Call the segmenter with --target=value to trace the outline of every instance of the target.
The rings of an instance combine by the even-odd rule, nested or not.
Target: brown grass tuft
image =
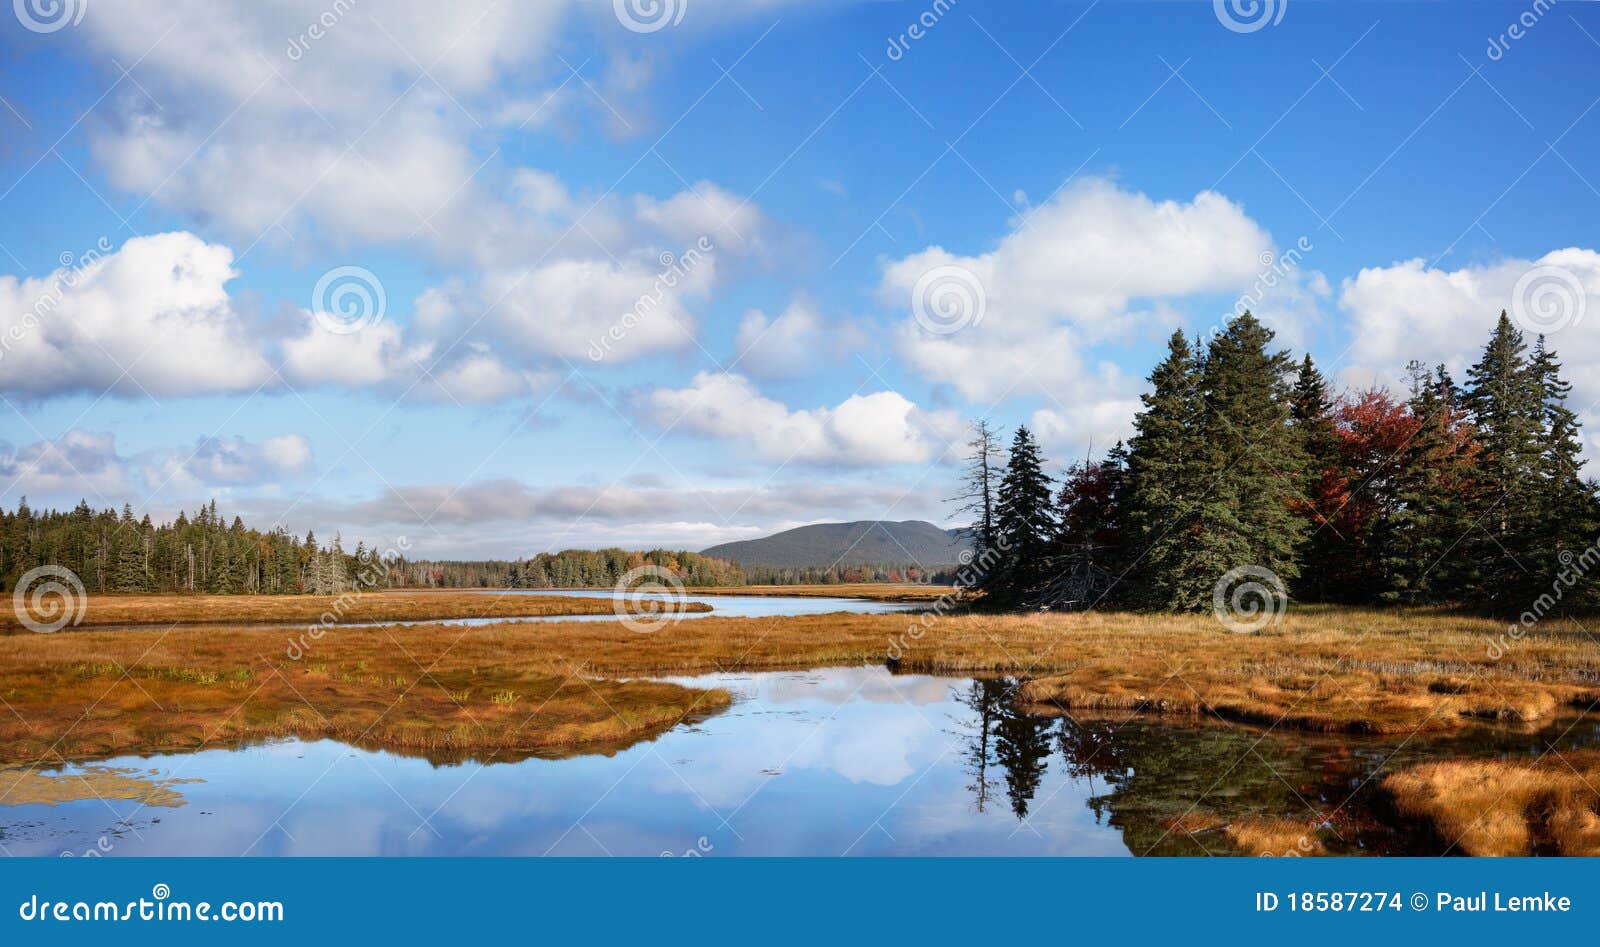
[[[1539,760],[1457,760],[1422,764],[1388,777],[1382,785],[1402,815],[1426,822],[1447,846],[1468,855],[1491,856],[1557,855],[1574,856],[1600,856],[1600,751],[1582,751],[1563,754],[1552,752]]]

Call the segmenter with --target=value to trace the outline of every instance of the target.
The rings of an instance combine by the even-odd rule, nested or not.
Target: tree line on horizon
[[[1098,460],[1076,463],[1054,478],[1031,431],[1019,426],[1006,450],[987,421],[977,421],[962,492],[976,546],[971,582],[998,608],[1126,608],[1182,612],[1210,609],[1218,586],[1231,571],[1248,568],[1270,576],[1286,599],[1347,604],[1460,605],[1500,614],[1594,607],[1600,594],[1585,573],[1599,562],[1600,499],[1594,481],[1583,478],[1579,418],[1567,405],[1570,387],[1543,335],[1530,345],[1504,312],[1462,386],[1443,368],[1410,363],[1410,390],[1403,399],[1380,387],[1333,396],[1309,354],[1297,362],[1273,346],[1274,333],[1248,312],[1231,320],[1206,344],[1175,332],[1153,372],[1130,438]]]
[[[312,531],[301,538],[280,527],[265,531],[247,527],[237,514],[229,522],[213,499],[192,515],[181,511],[171,523],[155,524],[148,514],[136,518],[131,508],[95,510],[83,499],[71,511],[33,510],[24,496],[14,511],[0,510],[0,591],[13,591],[28,571],[44,565],[69,569],[90,593],[337,594],[359,589],[454,588],[579,588],[612,586],[630,570],[645,565],[666,568],[688,587],[744,585],[746,575],[737,563],[688,551],[566,550],[521,560],[446,561],[409,559],[395,550],[369,549],[362,541],[348,553],[339,535],[323,545]]]
[[[247,528],[237,514],[229,523],[213,500],[191,515],[181,511],[171,523],[154,524],[148,514],[136,519],[131,508],[94,510],[83,499],[71,511],[33,510],[24,496],[14,511],[0,510],[0,588],[14,590],[24,574],[39,566],[52,566],[70,569],[90,592],[171,592],[229,594],[335,594],[353,588],[371,554],[362,543],[347,554],[338,535],[325,546],[309,531],[302,540],[279,527],[268,531]]]
[[[629,571],[646,564],[669,570],[688,588],[749,584],[832,584],[854,582],[953,582],[953,568],[931,571],[905,564],[857,564],[810,568],[742,567],[738,562],[684,550],[569,549],[518,560],[430,560],[368,548],[363,541],[347,553],[338,534],[325,545],[310,531],[303,539],[280,527],[265,531],[247,527],[238,515],[228,520],[212,500],[191,515],[181,511],[171,523],[154,524],[148,514],[136,518],[131,508],[95,510],[83,499],[70,511],[34,510],[24,496],[14,511],[0,510],[0,591],[14,590],[25,573],[42,565],[69,569],[92,593],[337,594],[358,589],[507,588],[544,589],[610,587]]]

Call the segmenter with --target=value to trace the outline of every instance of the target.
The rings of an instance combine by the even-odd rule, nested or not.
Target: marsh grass
[[[281,629],[161,629],[13,636],[0,651],[0,690],[16,713],[0,714],[0,761],[91,758],[115,752],[195,747],[277,736],[322,737],[436,755],[547,753],[648,738],[686,717],[726,707],[729,694],[640,678],[647,676],[885,663],[895,651],[899,670],[974,676],[1007,675],[1025,679],[1017,699],[1048,712],[1144,712],[1332,732],[1403,733],[1458,730],[1481,720],[1539,721],[1599,697],[1600,656],[1582,630],[1551,620],[1494,661],[1487,647],[1504,629],[1494,622],[1444,612],[1316,609],[1294,610],[1268,633],[1229,634],[1210,616],[1075,614],[1013,616],[836,614],[779,618],[702,618],[641,635],[616,622],[341,628],[320,639],[302,661],[288,660]]]
[[[1455,760],[1424,763],[1385,778],[1383,785],[1401,815],[1423,822],[1436,834],[1444,849],[1468,855],[1495,856],[1558,855],[1600,857],[1600,751],[1551,753],[1537,760]]]
[[[155,771],[144,772],[126,767],[89,766],[72,773],[45,772],[33,767],[0,767],[0,799],[7,805],[39,804],[52,805],[82,800],[131,800],[150,807],[175,807],[183,805],[184,799],[173,786],[201,781],[197,779],[160,778]]]
[[[334,596],[283,595],[279,596],[227,595],[89,595],[81,628],[117,625],[187,625],[244,623],[319,623],[329,614],[335,622],[408,621],[442,619],[607,614],[614,610],[610,599],[561,596],[452,592],[440,593],[375,591]],[[25,633],[25,629],[11,609],[0,610],[0,633]],[[689,602],[684,611],[709,611],[709,605]]]
[[[1317,828],[1292,819],[1249,817],[1233,821],[1223,828],[1223,834],[1240,853],[1253,856],[1293,857],[1323,855],[1327,852]]]

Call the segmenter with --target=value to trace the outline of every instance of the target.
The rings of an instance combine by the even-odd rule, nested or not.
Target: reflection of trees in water
[[[1281,756],[1277,765],[1307,781],[1321,782],[1316,759],[1282,760],[1285,747],[1263,742],[1260,734],[1223,727],[1178,727],[1129,718],[1086,720],[1037,716],[1020,711],[1014,700],[1017,680],[1001,679],[972,681],[955,696],[971,712],[957,721],[957,734],[963,738],[962,758],[976,810],[986,812],[993,792],[1003,787],[1015,817],[1025,819],[1055,754],[1063,777],[1090,781],[1088,805],[1099,821],[1122,830],[1130,849],[1141,855],[1155,847],[1164,852],[1199,854],[1204,850],[1198,840],[1167,830],[1172,818],[1203,808],[1228,814],[1306,812],[1290,785],[1266,766],[1262,754]]]
[[[973,718],[963,722],[962,733],[967,739],[964,757],[966,770],[974,781],[968,785],[979,813],[986,810],[989,794],[998,784],[991,771],[996,769],[1002,774],[1011,808],[1019,819],[1026,817],[1028,806],[1044,776],[1051,751],[1049,736],[1052,721],[1020,712],[1013,699],[1017,682],[1011,679],[973,681],[965,694],[959,696],[958,700],[973,711]]]
[[[959,722],[959,734],[967,739],[963,755],[964,770],[974,779],[966,788],[973,793],[976,810],[981,813],[986,811],[989,793],[996,783],[989,773],[993,758],[992,738],[1000,699],[990,693],[996,682],[975,680],[971,682],[968,691],[957,696],[957,700],[973,712],[973,720]]]

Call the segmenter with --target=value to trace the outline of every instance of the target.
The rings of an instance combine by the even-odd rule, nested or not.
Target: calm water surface
[[[836,597],[794,597],[759,595],[719,595],[694,598],[692,589],[685,592],[684,600],[702,602],[711,606],[711,612],[687,612],[670,616],[673,621],[713,617],[782,617],[846,612],[872,614],[902,612],[924,607],[927,603],[884,601]],[[587,615],[423,619],[419,620],[345,621],[339,623],[340,627],[389,627],[422,625],[475,626],[493,624],[584,621],[618,621],[618,615],[609,612]],[[612,590],[495,590],[469,590],[488,595],[551,595],[588,598],[613,598]],[[185,629],[306,628],[311,622],[234,622],[184,625]],[[93,631],[131,631],[148,630],[153,626],[147,625],[98,625],[84,628]],[[630,596],[634,600],[669,600],[669,596],[641,591]]]
[[[1595,742],[1594,724],[1535,733],[1485,730],[1468,739],[1361,740],[1293,737],[1218,725],[1174,725],[1147,718],[1091,720],[1029,716],[1010,705],[1008,682],[891,674],[880,666],[676,679],[733,690],[737,702],[726,712],[607,756],[442,763],[335,743],[289,740],[236,749],[115,759],[96,765],[124,768],[155,784],[172,778],[180,804],[161,806],[93,797],[51,804],[0,805],[0,850],[13,855],[409,855],[981,855],[1222,854],[1228,847],[1214,835],[1170,832],[1171,820],[1190,813],[1265,814],[1333,824],[1346,851],[1407,851],[1406,842],[1373,816],[1369,774],[1433,755],[1534,753],[1559,734],[1562,746]],[[52,771],[71,780],[83,767]]]

